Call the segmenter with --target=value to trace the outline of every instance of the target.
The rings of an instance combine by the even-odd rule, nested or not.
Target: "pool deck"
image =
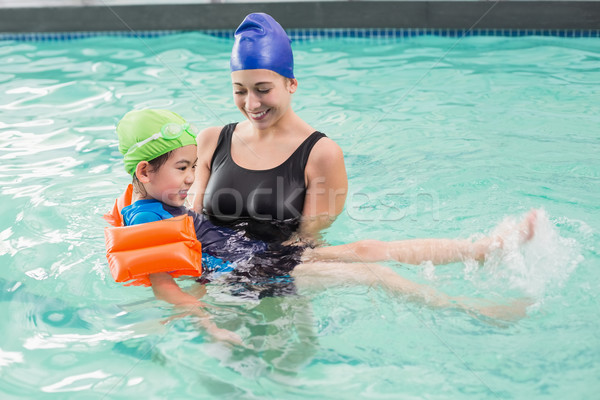
[[[235,29],[246,14],[259,11],[271,14],[286,28],[371,28],[526,29],[562,29],[595,30],[600,29],[600,1],[369,1],[318,1],[314,2],[295,2],[169,4],[44,7],[0,7],[0,32],[47,32],[179,30]]]

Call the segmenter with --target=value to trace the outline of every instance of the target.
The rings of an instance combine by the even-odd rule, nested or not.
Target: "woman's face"
[[[248,120],[258,129],[265,129],[274,125],[289,110],[291,103],[291,95],[297,90],[297,81],[294,79],[288,79],[270,70],[258,69],[253,70],[245,70],[235,71],[231,73],[232,80],[234,101],[236,105]]]

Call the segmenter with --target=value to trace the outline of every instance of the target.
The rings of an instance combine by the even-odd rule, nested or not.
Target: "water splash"
[[[503,248],[494,252],[485,262],[483,268],[475,271],[467,265],[465,272],[468,278],[486,289],[495,289],[502,288],[515,291],[531,297],[539,303],[547,296],[563,286],[571,274],[584,259],[581,253],[581,245],[575,239],[562,237],[556,225],[548,216],[544,210],[539,210],[537,214],[534,237],[528,243],[520,244],[519,231],[519,222],[511,217],[505,219],[493,230],[492,235],[501,234],[505,243]],[[479,276],[483,271],[487,277],[484,283]]]

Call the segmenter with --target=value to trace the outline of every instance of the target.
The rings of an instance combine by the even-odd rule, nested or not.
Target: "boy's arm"
[[[181,290],[181,289],[170,274],[166,272],[150,274],[149,277],[155,297],[160,300],[162,300],[177,306],[201,306],[202,304],[197,298]]]

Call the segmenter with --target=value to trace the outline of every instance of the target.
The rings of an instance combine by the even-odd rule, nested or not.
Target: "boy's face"
[[[149,172],[150,182],[144,185],[147,192],[148,196],[160,201],[165,204],[178,207],[183,205],[187,196],[188,192],[194,181],[195,177],[195,170],[197,159],[196,145],[189,145],[173,150],[169,158],[157,171]]]

